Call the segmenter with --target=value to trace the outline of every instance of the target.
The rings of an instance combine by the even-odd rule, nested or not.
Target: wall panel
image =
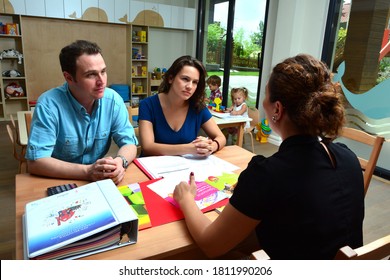
[[[60,19],[39,18],[23,16],[22,19],[24,50],[25,54],[26,74],[28,81],[27,92],[29,92],[29,99],[34,100],[43,92],[53,87],[60,85],[64,82],[59,63],[58,55],[62,47],[78,39],[84,39],[96,42],[102,49],[108,72],[108,84],[115,83],[126,83],[126,25],[80,21],[76,20],[72,21]]]

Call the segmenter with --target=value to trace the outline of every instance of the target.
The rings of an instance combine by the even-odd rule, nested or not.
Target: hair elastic
[[[217,144],[217,150],[215,152],[219,151],[220,150],[220,146],[219,142],[215,139],[211,140]]]

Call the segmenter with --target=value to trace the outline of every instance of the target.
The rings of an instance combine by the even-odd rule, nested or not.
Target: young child
[[[231,93],[232,106],[226,109],[226,112],[230,112],[231,115],[236,116],[240,115],[244,117],[248,117],[248,107],[245,102],[247,100],[248,96],[248,92],[247,88],[243,87],[239,88],[232,88]],[[229,135],[232,135],[232,142],[233,146],[236,143],[237,139],[237,134],[238,130],[235,126],[231,128],[223,129],[223,133],[228,140]],[[245,126],[245,130],[246,129],[250,127],[250,123],[251,122],[247,121]]]
[[[216,98],[220,98],[222,103],[223,96],[222,98],[222,94],[219,88],[220,88],[221,84],[221,79],[219,76],[215,75],[211,75],[207,80],[207,85],[209,86],[210,92],[211,90],[210,96],[207,100],[206,98],[206,102],[210,105],[214,104],[214,99]]]

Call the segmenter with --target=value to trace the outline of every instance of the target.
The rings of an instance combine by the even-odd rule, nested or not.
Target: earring
[[[275,114],[273,117],[272,115],[272,121],[275,122],[277,121]]]

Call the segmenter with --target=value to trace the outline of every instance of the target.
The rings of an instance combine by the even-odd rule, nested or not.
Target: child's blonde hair
[[[230,92],[232,102],[234,105],[234,99],[233,95],[236,93],[242,92],[241,93],[243,94],[245,100],[247,100],[248,96],[248,89],[244,87],[240,87],[238,88],[232,88],[231,93]]]

